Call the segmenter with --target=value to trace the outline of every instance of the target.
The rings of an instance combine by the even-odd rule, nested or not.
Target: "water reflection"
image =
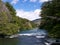
[[[34,36],[22,36],[20,37],[19,38],[19,42],[21,42],[17,44],[20,45],[45,45],[45,43],[43,42],[45,42],[44,38],[37,38]]]
[[[0,45],[17,45],[18,41],[18,39],[14,38],[10,39],[0,39]]]

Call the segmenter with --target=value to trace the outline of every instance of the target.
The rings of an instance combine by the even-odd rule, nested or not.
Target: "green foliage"
[[[41,14],[41,18],[42,16],[41,20],[40,29],[46,29],[51,37],[56,38],[60,38],[59,34],[60,35],[59,31],[60,33],[60,0],[51,0],[53,1],[44,2],[41,9],[42,9]]]
[[[18,26],[15,24],[9,22],[8,19],[8,18],[5,12],[1,12],[0,15],[0,34],[11,35],[17,32],[18,30]]]
[[[52,31],[50,31],[49,35],[50,35],[55,38],[60,38],[60,24],[55,24],[57,25],[53,27]]]
[[[12,34],[16,34],[20,30],[21,32],[22,30],[28,30],[34,28],[35,25],[32,25],[32,23],[28,20],[27,19],[23,19],[17,16],[16,16],[16,12],[15,10],[11,4],[7,2],[4,5],[6,5],[6,8],[9,10],[9,12],[6,11],[5,7],[3,7],[5,11],[3,11],[2,7],[0,6],[1,8],[0,9],[1,11],[0,11],[0,33],[1,35],[12,35]],[[10,15],[12,19],[10,19],[10,17],[8,17]],[[1,3],[3,3],[2,0]],[[2,4],[0,4],[1,6]],[[9,21],[9,19],[11,20]],[[9,13],[9,14],[8,13]],[[8,14],[8,15],[7,15]]]
[[[0,24],[1,25],[0,28],[0,33],[2,34],[9,35],[16,34],[14,33],[18,32],[18,27],[15,25],[11,23],[6,23],[8,24]]]

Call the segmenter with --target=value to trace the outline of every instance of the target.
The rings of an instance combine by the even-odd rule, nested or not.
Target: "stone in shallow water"
[[[46,36],[36,36],[36,38],[44,38]]]

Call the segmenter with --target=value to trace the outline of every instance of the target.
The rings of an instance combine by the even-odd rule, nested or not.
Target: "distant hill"
[[[40,18],[32,21],[32,22],[36,24],[38,27],[40,25],[40,21],[41,19]]]

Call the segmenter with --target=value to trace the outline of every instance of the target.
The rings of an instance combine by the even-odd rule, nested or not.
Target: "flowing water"
[[[35,29],[31,30],[27,31],[29,30],[20,32],[18,37],[17,38],[5,39],[0,39],[0,45],[46,45],[45,42],[45,37],[47,34],[48,33],[44,30]]]

